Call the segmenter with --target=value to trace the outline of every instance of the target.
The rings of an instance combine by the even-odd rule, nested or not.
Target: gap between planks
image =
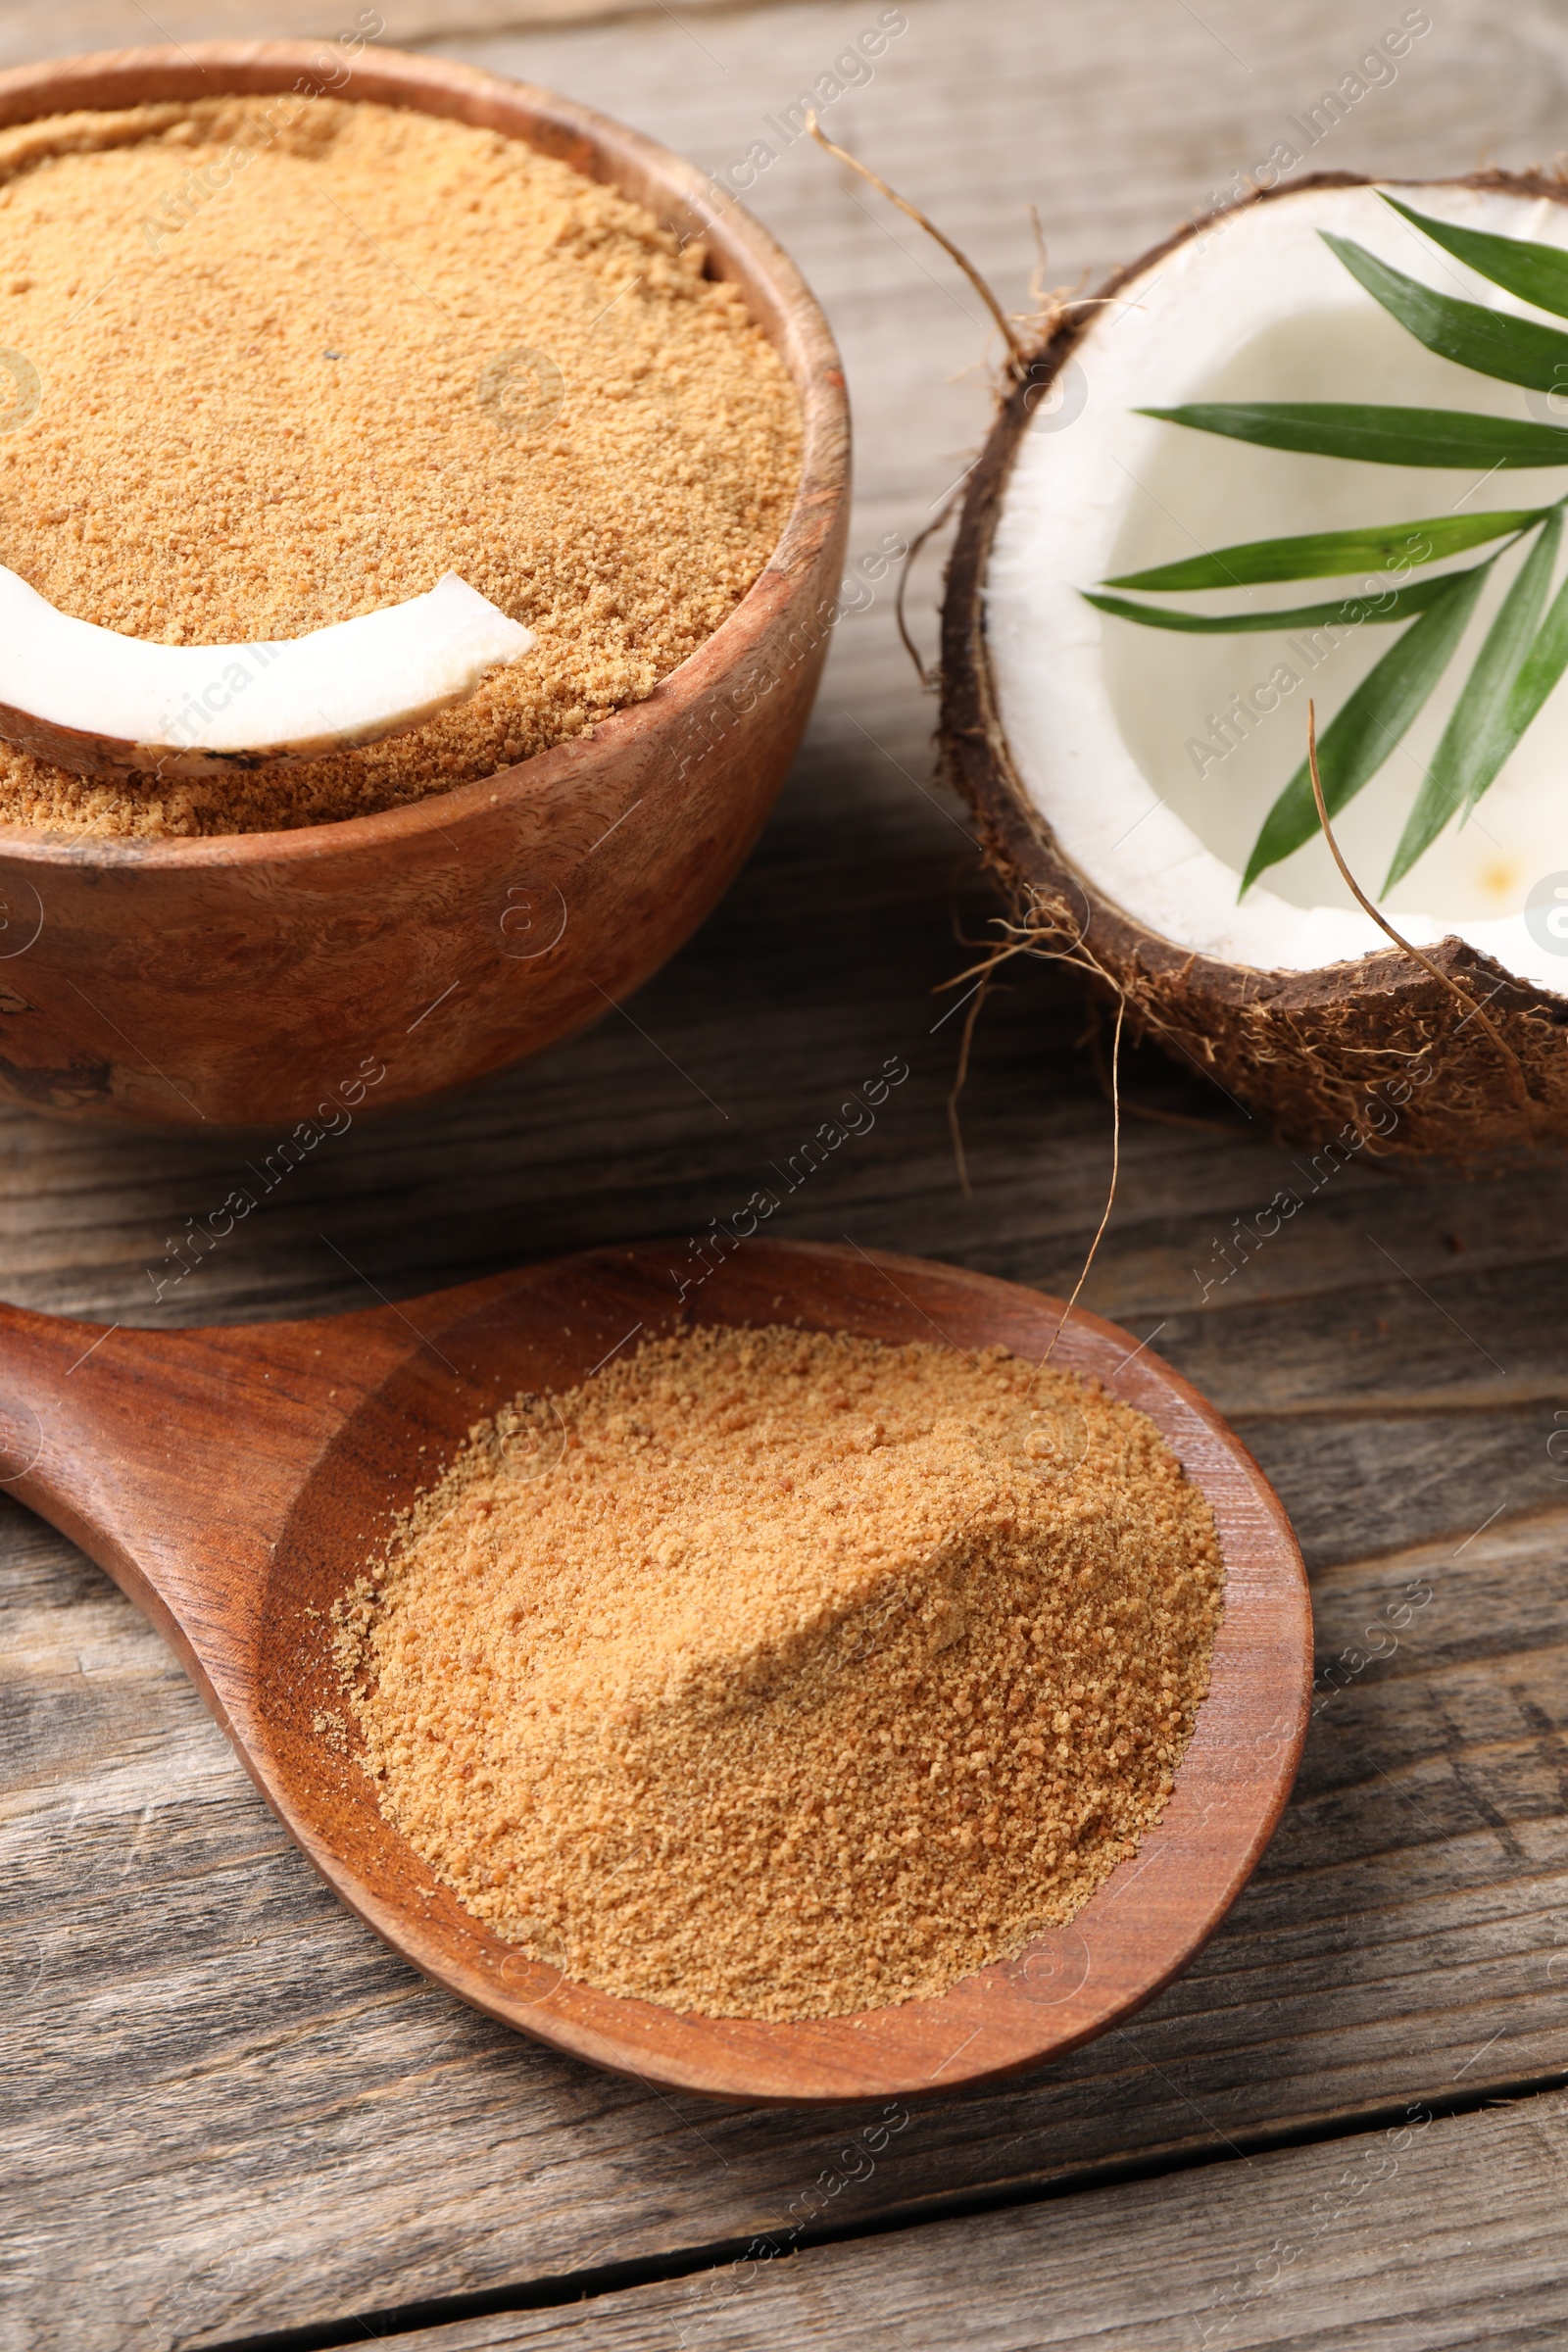
[[[1544,2122],[1562,2144],[1548,2147],[1558,2173],[1568,2173],[1568,2067],[1546,2078],[1367,2112],[1347,2128],[1342,2118],[1244,2135],[1226,2156],[1207,2149],[1158,2159],[1108,2160],[1034,2189],[926,2201],[917,2209],[802,2232],[794,2246],[767,2232],[470,2295],[448,2297],[299,2328],[215,2341],[207,2352],[333,2352],[370,2340],[397,2340],[410,2352],[501,2352],[549,2340],[578,2351],[695,2352],[703,2339],[729,2352],[775,2346],[784,2319],[771,2297],[745,2315],[754,2324],[719,2334],[704,2325],[721,2307],[731,2322],[738,2316],[735,2303],[758,2278],[776,2286],[799,2323],[792,2269],[769,2273],[765,2265],[788,2255],[809,2274],[837,2254],[840,2266],[865,2265],[872,2240],[902,2239],[906,2275],[961,2277],[977,2250],[956,2234],[963,2224],[990,2244],[1003,2231],[1022,2240],[1032,2274],[1037,2241],[1059,2217],[1042,2212],[1087,2196],[1102,2199],[1085,2221],[1088,2240],[1121,2231],[1124,2251],[1139,2232],[1126,2223],[1161,2218],[1150,2195],[1161,2183],[1199,2173],[1211,2178],[1187,2191],[1211,2228],[1214,2209],[1258,2193],[1241,2175],[1258,2170],[1258,2159],[1276,2159],[1259,2203],[1266,2212],[1292,2197],[1291,2171],[1306,2178],[1312,2200],[1300,2236],[1322,2237],[1314,2226],[1335,2162],[1351,2150],[1339,2180],[1364,2167],[1364,2184],[1351,2195],[1398,2177],[1399,2163],[1437,2124],[1441,2156],[1434,2170],[1449,2189],[1454,2176],[1498,2170],[1497,2140],[1511,2156],[1522,2134]],[[1284,2345],[1305,2339],[1273,2331],[1236,2333],[1238,2319],[1279,2284],[1255,2259],[1252,2268],[1221,2274],[1214,2302],[1170,2318],[1198,2326],[1200,2345]],[[1128,2337],[1113,2318],[1107,2328],[1097,2312],[1092,2330],[1096,2352],[1154,2352],[1154,2335]],[[901,2344],[945,2347],[950,2338],[910,2328],[908,2313],[896,2337]],[[1455,2136],[1471,2119],[1497,2115],[1507,2109],[1500,2128],[1478,2127],[1462,2148]],[[1028,2344],[1088,2342],[1085,2333],[1029,2335]],[[1030,2310],[1034,2277],[1009,2303]],[[987,2332],[984,2342],[1010,2345],[1022,2339]],[[1568,2320],[1568,2267],[1564,2265],[1562,2316]],[[878,2283],[893,2277],[888,2257],[877,2271]],[[1205,2329],[1204,2311],[1228,2315]],[[1351,2325],[1376,2324],[1364,2308]],[[1074,2248],[1066,2259],[1081,2271],[1082,2254]],[[1143,2315],[1137,2325],[1147,2331],[1154,2315]],[[1529,2111],[1535,2100],[1544,2101],[1539,2117]],[[1277,2236],[1268,2248],[1292,2247]],[[820,2310],[819,2280],[811,2316]],[[965,2331],[966,2345],[983,2340]]]

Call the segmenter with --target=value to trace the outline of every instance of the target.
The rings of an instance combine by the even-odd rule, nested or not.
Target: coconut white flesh
[[[1568,490],[1568,469],[1494,472],[1394,467],[1268,451],[1132,413],[1202,400],[1345,401],[1458,409],[1568,426],[1568,403],[1483,377],[1430,355],[1363,291],[1319,236],[1324,229],[1348,237],[1437,289],[1518,315],[1542,318],[1442,252],[1367,189],[1301,190],[1227,219],[1156,263],[1095,318],[1054,400],[1030,419],[1002,500],[986,586],[986,623],[1001,718],[1018,776],[1067,853],[1101,895],[1172,943],[1235,965],[1306,971],[1389,947],[1387,937],[1355,906],[1318,836],[1237,899],[1242,871],[1267,810],[1304,754],[1309,694],[1322,729],[1399,631],[1367,623],[1331,651],[1271,631],[1233,637],[1162,632],[1098,612],[1078,593],[1110,577],[1254,538],[1550,503]],[[1568,900],[1568,683],[1558,687],[1465,826],[1451,825],[1381,905],[1405,936],[1423,946],[1455,933],[1530,982],[1568,994],[1568,937],[1548,950],[1524,919],[1531,888],[1561,874]],[[1522,556],[1500,560],[1446,677],[1391,760],[1334,823],[1352,871],[1374,898],[1467,669]],[[1568,207],[1459,187],[1392,188],[1417,211],[1475,227],[1568,247]],[[1212,594],[1153,595],[1146,601],[1192,612],[1278,610],[1353,596],[1365,574]],[[1224,744],[1211,723],[1282,667],[1295,674],[1221,760],[1188,746]],[[1434,568],[1466,567],[1474,552]]]
[[[487,672],[527,653],[535,637],[451,571],[423,596],[289,640],[203,646],[172,646],[129,638],[62,613],[13,571],[0,568],[0,735],[87,773],[131,767],[192,774],[318,757],[408,730],[470,695]]]

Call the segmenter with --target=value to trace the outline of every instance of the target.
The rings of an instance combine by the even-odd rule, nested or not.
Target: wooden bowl
[[[359,1083],[361,1112],[390,1110],[479,1079],[583,1026],[651,976],[715,904],[751,846],[785,775],[809,711],[835,611],[848,515],[849,437],[843,375],[828,325],[789,258],[739,207],[716,217],[701,173],[654,142],[544,90],[426,58],[366,48],[341,81],[341,51],[325,59],[333,95],[408,107],[514,135],[648,206],[668,227],[706,237],[711,273],[733,281],[790,369],[805,415],[803,478],[778,547],[732,615],[646,700],[517,766],[380,814],[283,832],[167,841],[0,832],[0,1094],[58,1113],[165,1124],[290,1130]],[[0,125],[61,111],[325,85],[318,42],[210,43],[61,60],[0,74]]]
[[[1124,1331],[1079,1311],[1067,1320],[1053,1357],[1150,1414],[1214,1508],[1228,1580],[1209,1690],[1162,1819],[1067,1927],[1040,1936],[1019,1957],[968,1976],[943,1995],[848,2017],[780,2024],[689,2015],[586,1987],[526,1957],[469,1915],[387,1822],[344,1740],[322,1727],[344,1707],[328,1650],[331,1606],[474,1421],[522,1389],[565,1389],[635,1335],[703,1324],[795,1323],[901,1344],[916,1339],[1042,1356],[1066,1312],[1059,1300],[947,1265],[855,1250],[754,1240],[739,1247],[682,1305],[668,1273],[675,1246],[644,1245],[567,1257],[405,1304],[311,1322],[172,1332],[103,1331],[0,1306],[0,1480],[81,1544],[148,1613],[178,1651],[270,1804],[343,1900],[427,1976],[492,2016],[575,2055],[664,2084],[755,2102],[825,2101],[956,2090],[1056,2057],[1130,2015],[1187,1964],[1235,1900],[1269,1838],[1292,1785],[1307,1720],[1312,1668],[1311,1612],[1299,1555],[1282,1507],[1245,1446],[1184,1380]]]

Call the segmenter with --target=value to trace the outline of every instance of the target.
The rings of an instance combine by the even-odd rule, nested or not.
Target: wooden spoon
[[[1215,1510],[1229,1582],[1210,1689],[1164,1818],[1070,1925],[932,1998],[845,2018],[779,2024],[693,2016],[588,1988],[522,1955],[468,1915],[384,1819],[341,1734],[317,1728],[342,1706],[328,1652],[329,1609],[420,1486],[437,1474],[473,1422],[521,1390],[565,1390],[630,1339],[698,1323],[794,1323],[898,1343],[916,1339],[1042,1356],[1066,1310],[1041,1294],[928,1260],[759,1239],[744,1244],[680,1302],[669,1250],[650,1244],[566,1257],[409,1302],[314,1321],[154,1332],[74,1323],[0,1305],[0,1481],[78,1543],[154,1621],[180,1656],[270,1805],[343,1900],[425,1975],[491,2015],[557,2046],[647,2080],[750,2101],[800,2102],[956,2089],[1060,2054],[1133,2012],[1187,1964],[1235,1899],[1271,1834],[1292,1784],[1305,1728],[1311,1678],[1311,1613],[1299,1552],[1279,1502],[1246,1448],[1186,1382],[1122,1330],[1079,1311],[1063,1327],[1052,1362],[1095,1377],[1155,1421]]]

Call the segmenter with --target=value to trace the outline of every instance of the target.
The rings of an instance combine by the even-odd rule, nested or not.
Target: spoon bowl
[[[1056,2057],[1132,2013],[1188,1963],[1240,1892],[1284,1807],[1304,1737],[1311,1681],[1311,1612],[1299,1553],[1278,1499],[1239,1440],[1182,1378],[1122,1330],[1034,1292],[929,1260],[754,1239],[682,1301],[659,1244],[594,1251],[502,1275],[407,1303],[306,1322],[154,1332],[85,1326],[0,1306],[0,1481],[78,1543],[157,1623],[187,1667],[270,1807],[344,1902],[426,1976],[492,2016],[558,2047],[645,2080],[754,2103],[822,2101],[958,2089]],[[382,1816],[355,1755],[331,1656],[331,1611],[417,1492],[438,1476],[474,1422],[519,1392],[568,1390],[622,1345],[690,1323],[787,1323],[899,1344],[933,1339],[966,1350],[998,1343],[1090,1377],[1152,1417],[1214,1510],[1227,1572],[1226,1602],[1206,1699],[1163,1817],[1073,1920],[940,1995],[847,2017],[781,2023],[690,2015],[581,1985],[508,1944],[468,1914]],[[540,1460],[554,1459],[547,1417]]]

